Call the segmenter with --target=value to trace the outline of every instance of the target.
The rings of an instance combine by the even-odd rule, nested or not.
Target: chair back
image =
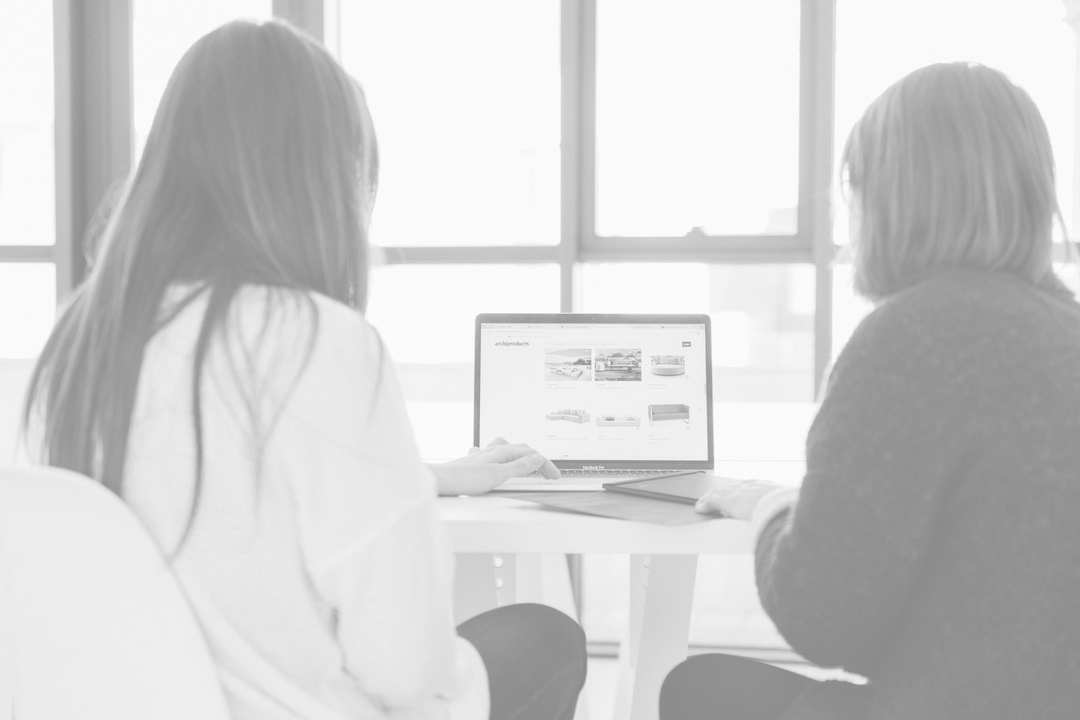
[[[224,696],[201,631],[167,563],[149,534],[120,499],[93,480],[57,468],[0,468],[0,720],[148,720],[229,720]]]

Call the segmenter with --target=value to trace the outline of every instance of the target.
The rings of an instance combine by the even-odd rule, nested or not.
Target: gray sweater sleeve
[[[825,666],[839,666],[865,674],[873,668],[877,651],[894,631],[913,592],[917,590],[950,476],[964,462],[970,428],[961,420],[972,411],[972,400],[962,381],[965,347],[963,333],[954,336],[918,322],[926,310],[884,305],[869,316],[857,330],[836,363],[825,398],[807,439],[807,471],[796,507],[775,517],[761,534],[756,551],[757,582],[763,606],[792,647],[808,659]]]

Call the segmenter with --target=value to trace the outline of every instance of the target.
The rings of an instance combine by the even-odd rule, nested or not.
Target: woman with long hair
[[[856,290],[876,303],[837,358],[806,445],[806,475],[799,491],[756,480],[736,483],[704,498],[699,509],[750,520],[756,537],[756,577],[762,605],[793,649],[821,667],[839,667],[866,679],[866,684],[816,681],[767,665],[723,655],[697,655],[671,671],[662,691],[661,716],[667,720],[711,718],[819,718],[898,719],[1071,718],[1080,706],[1080,625],[1075,618],[1080,589],[1080,410],[1080,306],[1053,271],[1053,229],[1060,220],[1049,134],[1031,97],[997,70],[966,62],[920,68],[886,90],[857,122],[844,149],[842,171],[850,192]]]
[[[435,507],[436,480],[418,456],[393,368],[377,332],[363,318],[367,286],[367,230],[379,176],[374,128],[360,87],[320,44],[284,23],[237,21],[207,34],[184,55],[168,83],[138,166],[116,202],[87,280],[76,290],[49,339],[33,376],[24,419],[46,462],[94,477],[127,501],[168,556],[204,628],[235,718],[501,717],[570,718],[584,679],[584,636],[572,619],[540,606],[514,606],[473,618],[456,635],[450,608],[451,556]],[[505,477],[551,466],[528,447],[502,444],[437,470],[446,492],[481,491]]]

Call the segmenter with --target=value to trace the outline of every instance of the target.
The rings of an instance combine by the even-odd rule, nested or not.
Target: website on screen
[[[704,324],[485,323],[481,325],[479,415],[481,445],[500,436],[527,443],[553,460],[607,460],[611,461],[656,460],[689,461],[708,459],[706,334]]]

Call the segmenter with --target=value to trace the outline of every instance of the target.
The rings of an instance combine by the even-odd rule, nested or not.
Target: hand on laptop
[[[787,487],[770,481],[756,480],[738,480],[725,487],[711,490],[697,501],[695,508],[701,514],[719,514],[730,518],[749,520],[758,504],[766,495]]]
[[[467,456],[450,462],[429,465],[437,480],[438,494],[443,495],[474,495],[486,493],[510,478],[528,475],[537,471],[549,478],[560,478],[559,470],[546,458],[525,444],[511,444],[501,438],[497,438],[484,448],[472,448]]]

